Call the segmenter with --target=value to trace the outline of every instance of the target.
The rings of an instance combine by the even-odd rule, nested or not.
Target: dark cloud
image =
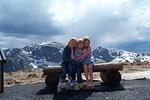
[[[6,35],[18,36],[31,35],[55,35],[61,33],[61,29],[54,25],[54,24],[51,20],[51,16],[49,13],[49,5],[50,1],[48,0],[1,0],[0,3],[0,31],[4,33]]]
[[[20,41],[20,45],[28,43],[28,41],[33,42],[39,42],[44,40],[47,41],[49,40],[61,42],[66,42],[72,37],[84,37],[86,34],[90,37],[94,45],[111,46],[109,45],[117,44],[123,42],[129,42],[147,39],[150,37],[148,34],[150,30],[150,16],[149,12],[150,2],[149,0],[78,0],[38,0],[0,0],[0,33],[1,38],[0,43],[12,46],[11,43],[12,41],[9,39],[16,39],[16,45],[13,46],[18,46],[17,41]],[[5,41],[6,38],[7,44]],[[3,41],[2,39],[3,36]]]

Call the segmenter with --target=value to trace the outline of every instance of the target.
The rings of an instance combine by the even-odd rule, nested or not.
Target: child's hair
[[[83,44],[83,39],[78,39],[77,42],[78,46],[80,44]]]
[[[68,43],[68,44],[74,41],[78,41],[77,40],[76,38],[71,38]]]
[[[76,43],[77,41],[77,39],[75,38],[71,38],[68,43],[69,46],[73,44],[71,43],[75,41]]]
[[[83,43],[87,41],[90,43],[90,39],[86,37],[84,38],[83,39]]]
[[[90,39],[86,37],[84,38],[83,39],[83,44],[84,48],[87,48],[87,46],[85,46],[85,42],[88,41],[90,46]]]

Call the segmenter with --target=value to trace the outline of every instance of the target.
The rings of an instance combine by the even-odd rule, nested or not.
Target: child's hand
[[[83,54],[84,52],[84,51],[83,49],[82,51],[79,52]]]
[[[83,52],[86,52],[86,49],[83,49]]]
[[[75,58],[73,54],[74,51],[72,49],[71,53],[71,57],[74,61]]]

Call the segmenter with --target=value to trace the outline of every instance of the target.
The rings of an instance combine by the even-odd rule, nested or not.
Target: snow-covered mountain
[[[37,44],[28,45],[23,48],[18,48],[6,49],[5,52],[7,58],[7,62],[5,68],[4,66],[4,71],[14,71],[24,69],[37,68],[41,68],[47,66],[53,66],[60,65],[61,61],[62,52],[65,45],[55,42],[43,42],[45,43]]]
[[[6,49],[5,52],[7,60],[7,62],[4,68],[4,71],[13,71],[25,69],[30,68],[28,65],[29,65],[32,60],[28,55],[27,52],[22,49],[17,48],[13,48],[11,49]]]
[[[115,45],[111,45],[111,48],[116,48],[121,49],[132,52],[136,52],[141,53],[141,52],[146,54],[150,54],[150,41],[148,40],[143,40],[141,41],[135,41],[131,42],[119,43]]]
[[[105,62],[128,62],[132,63],[137,62],[150,62],[150,56],[146,55],[143,53],[138,53],[130,52],[123,50],[111,49],[107,48],[97,47],[98,48],[94,49],[93,54],[96,62],[97,61],[100,59],[101,59]]]
[[[45,65],[56,66],[54,65],[59,65],[61,61],[62,52],[64,47],[65,47],[65,45],[55,42],[45,42],[40,44],[36,45],[38,44],[27,46],[26,45],[23,49],[27,52],[28,52],[28,56],[33,59],[33,64],[39,67],[42,67],[45,63]]]
[[[42,42],[44,43],[28,45],[22,48],[18,48],[6,49],[5,52],[7,58],[7,62],[5,67],[4,68],[5,71],[13,71],[26,69],[35,68],[42,68],[48,66],[56,66],[61,64],[61,60],[63,48],[66,46],[62,44],[55,42]],[[98,47],[93,50],[94,61],[95,63],[108,62],[150,62],[150,56],[146,55],[142,53],[137,53],[125,51],[124,50],[110,49],[99,47]]]
[[[143,53],[138,53],[130,52],[123,50],[119,50],[109,49],[110,56],[111,54],[115,59],[112,60],[112,62],[128,62],[132,63],[137,62],[150,62],[150,56],[146,55]],[[118,55],[115,55],[116,54]]]

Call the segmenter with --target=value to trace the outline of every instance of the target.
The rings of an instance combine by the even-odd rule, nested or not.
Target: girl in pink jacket
[[[93,80],[93,71],[92,67],[93,65],[93,61],[92,50],[90,44],[90,39],[86,38],[83,39],[84,51],[84,61],[83,59],[84,71],[86,80],[86,84],[87,88],[90,88],[91,86],[91,89],[94,89]]]

